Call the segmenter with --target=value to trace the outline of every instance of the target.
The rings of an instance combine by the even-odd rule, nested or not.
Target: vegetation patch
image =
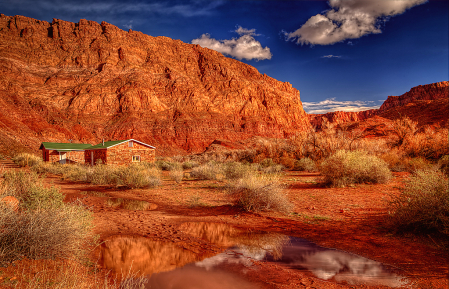
[[[294,162],[294,166],[293,169],[297,171],[308,171],[308,172],[316,170],[316,166],[314,161],[311,159],[307,157],[305,158],[303,158]]]
[[[433,170],[419,170],[412,175],[402,190],[401,194],[393,199],[390,203],[391,210],[390,215],[391,224],[398,230],[407,230],[419,232],[436,231],[449,236],[449,184],[448,180],[441,172]]]
[[[266,210],[287,213],[293,208],[293,204],[288,199],[284,191],[285,187],[279,182],[278,178],[271,176],[253,174],[229,183],[228,186],[229,195],[234,199],[234,203],[246,211],[252,211],[257,212]]]
[[[385,161],[375,156],[370,155],[363,151],[347,151],[341,150],[323,161],[319,167],[320,171],[324,177],[324,183],[331,186],[341,187],[356,183],[384,183],[391,179],[392,175]]]

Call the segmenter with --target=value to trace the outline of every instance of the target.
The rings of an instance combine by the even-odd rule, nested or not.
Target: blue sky
[[[304,107],[307,112],[318,113],[335,110],[355,111],[378,107],[390,95],[401,95],[414,86],[448,80],[448,34],[449,0],[332,0],[328,1],[270,0],[193,0],[189,1],[167,0],[102,0],[98,1],[76,0],[61,1],[47,0],[0,0],[0,12],[6,15],[22,15],[51,22],[53,18],[74,22],[84,19],[109,22],[125,30],[132,29],[153,36],[165,36],[211,48],[256,67],[259,71],[281,81],[289,82],[300,91]]]

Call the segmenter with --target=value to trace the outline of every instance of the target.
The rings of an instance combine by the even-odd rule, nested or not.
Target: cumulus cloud
[[[330,98],[323,101],[317,102],[303,102],[303,107],[306,112],[312,114],[323,114],[329,112],[341,111],[352,112],[362,111],[372,109],[378,109],[383,101],[338,101],[334,98]]]
[[[209,34],[203,34],[200,38],[194,39],[190,42],[193,44],[196,44],[219,52],[236,58],[240,60],[243,59],[251,60],[253,59],[260,60],[271,59],[272,55],[268,47],[263,48],[260,42],[256,40],[253,36],[256,36],[255,29],[246,29],[239,26],[235,31],[241,36],[238,38],[233,38],[229,40],[218,40],[211,38]]]
[[[368,34],[374,34],[381,33],[380,24],[388,19],[389,17],[404,13],[408,9],[414,6],[427,2],[427,0],[329,0],[329,5],[333,8],[321,14],[318,14],[312,17],[296,31],[289,33],[285,33],[288,40],[295,40],[299,44],[309,44],[328,45],[343,41],[347,39],[356,39]]]

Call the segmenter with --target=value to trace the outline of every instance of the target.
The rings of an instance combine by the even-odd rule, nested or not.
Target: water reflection
[[[174,269],[199,260],[198,255],[193,252],[184,249],[177,246],[172,243],[157,241],[142,237],[124,236],[114,236],[109,238],[102,244],[101,251],[101,257],[100,262],[105,267],[119,273],[128,273],[140,275],[150,275],[154,273],[174,270]]]
[[[204,240],[223,248],[223,252],[212,256],[199,255],[177,246],[173,243],[157,241],[141,237],[117,236],[106,240],[102,248],[102,261],[104,266],[118,272],[131,272],[150,276],[149,288],[258,288],[253,284],[248,282],[238,275],[230,272],[226,267],[239,268],[242,273],[245,267],[251,267],[254,260],[270,262],[275,262],[293,269],[303,270],[311,273],[320,279],[349,284],[382,285],[393,287],[404,286],[407,282],[402,277],[388,270],[381,263],[353,254],[342,251],[321,247],[306,240],[273,233],[257,232],[250,232],[242,230],[223,224],[198,222],[200,223],[184,223],[178,228],[183,232],[196,238]],[[235,283],[239,287],[232,287]]]
[[[277,261],[267,254],[266,261],[273,261],[288,265],[289,267],[302,270],[306,269],[312,272],[316,277],[326,280],[333,280],[340,283],[374,285],[383,285],[393,287],[397,287],[402,286],[408,283],[400,276],[389,271],[385,266],[378,262],[353,254],[342,251],[320,247],[306,240],[297,238],[290,238],[290,245],[283,247],[283,256]]]

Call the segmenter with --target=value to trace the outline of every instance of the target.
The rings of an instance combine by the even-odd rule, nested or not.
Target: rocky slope
[[[51,23],[20,16],[0,16],[0,108],[0,152],[8,152],[25,148],[36,150],[42,141],[66,142],[70,139],[76,142],[96,143],[101,140],[135,138],[155,146],[161,154],[200,152],[215,139],[235,141],[256,135],[270,137],[285,137],[310,126],[309,120],[302,107],[299,92],[288,83],[280,82],[268,76],[260,74],[255,68],[211,50],[165,37],[152,37],[136,31],[124,31],[111,24],[82,20],[77,24],[56,19]]]
[[[375,109],[357,112],[345,112],[339,111],[322,114],[308,114],[311,125],[319,129],[325,120],[336,124],[342,124],[352,122],[359,122],[375,116],[380,116],[376,120],[388,119],[392,120],[406,116],[417,122],[420,125],[437,125],[445,127],[448,125],[449,111],[449,81],[445,81],[414,87],[409,91],[399,96],[389,96],[379,109]]]

